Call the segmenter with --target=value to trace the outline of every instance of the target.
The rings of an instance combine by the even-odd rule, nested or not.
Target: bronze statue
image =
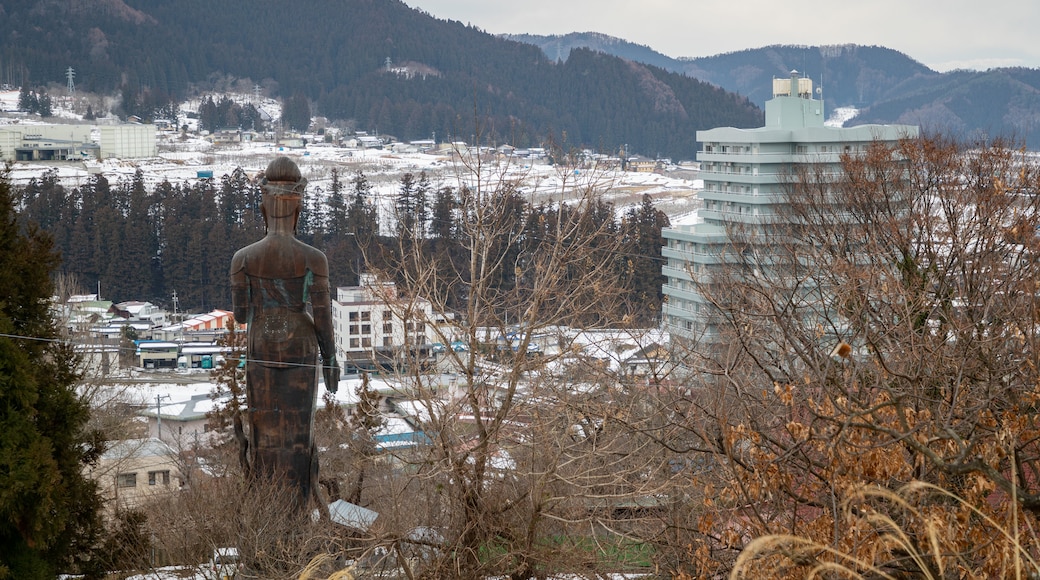
[[[337,389],[340,370],[336,362],[327,258],[321,251],[298,240],[295,235],[306,182],[295,163],[286,157],[278,157],[269,164],[264,177],[261,209],[267,229],[265,238],[235,252],[230,269],[234,317],[247,323],[246,387],[250,427],[249,444],[250,469],[254,477],[278,480],[283,477],[296,489],[299,509],[305,508],[317,479],[317,463],[313,439],[314,410],[316,405],[318,356],[320,352],[326,388],[333,393]]]

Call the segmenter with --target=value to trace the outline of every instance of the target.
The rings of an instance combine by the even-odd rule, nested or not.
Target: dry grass
[[[948,490],[923,482],[913,482],[896,491],[865,485],[852,489],[842,504],[842,514],[850,530],[857,529],[870,540],[853,554],[803,537],[781,534],[764,536],[751,541],[739,556],[730,575],[731,580],[742,578],[760,578],[765,571],[772,578],[785,563],[788,573],[779,573],[782,578],[879,578],[895,580],[909,576],[928,579],[991,577],[992,571],[982,573],[963,551],[951,550],[947,531],[948,520],[924,512],[917,505],[923,497],[937,498],[970,511],[985,527],[974,531],[1002,548],[1007,555],[1000,577],[1017,579],[1040,577],[1040,564],[1032,551],[1039,545],[1036,530],[1026,524],[1024,531],[1020,525],[1019,511],[1015,498],[1011,498],[1010,521],[1002,523]]]

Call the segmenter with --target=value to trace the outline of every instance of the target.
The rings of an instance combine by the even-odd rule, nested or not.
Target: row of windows
[[[821,144],[794,144],[794,152],[798,154],[817,153],[842,153],[865,152],[870,145],[866,143],[823,143]],[[706,143],[703,150],[705,153],[726,154],[758,154],[758,144],[732,144]],[[710,170],[709,165],[704,168]]]
[[[715,192],[741,194],[759,195],[759,190],[757,186],[743,185],[735,185],[728,182],[706,182],[704,188],[705,191],[710,192]]]
[[[350,338],[349,341],[350,348],[354,349],[361,348],[371,348],[373,344],[371,337],[362,337],[360,338]],[[426,344],[428,341],[426,336],[422,334],[418,334],[405,337],[405,344],[417,344],[419,345]],[[382,347],[389,348],[393,346],[392,338],[389,336],[384,336],[382,340]]]
[[[709,153],[723,153],[744,154],[757,152],[757,144],[753,145],[739,145],[712,143],[708,143],[704,145],[704,152]]]
[[[349,326],[349,334],[354,335],[360,334],[363,335],[367,335],[372,334],[372,326],[369,324],[353,324]],[[425,325],[422,323],[405,323],[405,331],[410,332],[414,331],[419,332],[425,332]],[[392,323],[384,323],[382,326],[382,333],[385,335],[393,333],[393,327]]]
[[[167,486],[170,484],[170,470],[163,470],[159,471],[148,471],[148,485],[153,486],[161,484]],[[137,472],[125,472],[117,474],[116,479],[117,486],[121,488],[129,488],[137,486]]]
[[[361,311],[350,311],[348,314],[348,320],[352,322],[359,321],[370,321],[372,318],[372,312],[367,310]],[[384,310],[382,313],[382,320],[389,321],[393,319],[393,313],[389,310]]]

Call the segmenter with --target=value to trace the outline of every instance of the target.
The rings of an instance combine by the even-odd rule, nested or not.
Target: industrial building
[[[49,124],[27,125],[18,124],[0,126],[0,161],[22,162],[43,161],[80,161],[92,159],[121,158],[125,159],[155,157],[157,152],[156,128],[152,124],[104,125],[97,127],[98,138],[94,137],[95,126],[84,124]]]

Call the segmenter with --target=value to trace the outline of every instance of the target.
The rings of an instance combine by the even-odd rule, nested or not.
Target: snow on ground
[[[212,380],[209,370],[193,369],[187,372],[144,372],[135,370],[123,376],[113,375],[105,377],[103,387],[88,381],[94,397],[104,400],[116,401],[134,406],[147,407],[155,407],[157,396],[161,402],[164,414],[176,414],[185,402],[198,395],[209,395],[218,392],[218,385]],[[338,391],[334,397],[338,404],[348,406],[356,404],[359,399],[356,389],[362,380],[358,377],[349,376],[340,380]],[[372,387],[383,392],[397,392],[396,387],[380,379],[372,379]],[[326,392],[324,382],[319,382],[318,400],[322,400]],[[196,406],[196,410],[206,410]]]
[[[17,108],[18,99],[20,94],[19,91],[12,91],[0,91],[0,111],[11,111]]]
[[[858,115],[859,111],[857,108],[851,107],[839,107],[832,110],[830,117],[824,122],[825,126],[834,127],[843,127],[845,123],[849,121]]]
[[[373,188],[373,200],[377,204],[384,227],[391,222],[392,202],[401,174],[426,172],[434,189],[444,186],[476,186],[476,175],[457,156],[341,147],[314,141],[302,148],[287,148],[266,141],[216,145],[203,137],[174,131],[161,131],[158,137],[158,156],[146,159],[40,163],[13,163],[10,178],[15,185],[24,185],[31,179],[39,179],[46,171],[54,170],[62,184],[69,187],[81,187],[95,174],[102,174],[114,185],[130,180],[139,169],[149,190],[165,180],[173,184],[192,183],[211,173],[216,181],[240,167],[251,177],[261,173],[276,155],[286,155],[294,159],[309,182],[309,195],[321,195],[330,188],[332,169],[337,169],[344,186],[349,188],[349,180],[358,171],[363,171]],[[651,194],[657,207],[671,216],[689,213],[697,204],[695,193],[704,185],[689,171],[670,171],[663,173],[638,173],[615,170],[563,170],[541,162],[521,159],[484,163],[488,171],[480,176],[481,187],[493,187],[502,180],[521,183],[520,191],[533,203],[565,200],[575,192],[592,184],[604,192],[606,200],[614,203],[619,214],[639,204],[643,194]],[[36,124],[44,122],[29,115],[7,113],[0,116],[0,124]],[[0,91],[0,110],[10,111],[16,108],[19,92]],[[62,120],[80,118],[56,98],[54,115]],[[276,119],[280,113],[277,101],[263,98],[258,106]],[[197,110],[199,100],[182,104],[182,112]],[[251,102],[252,96],[236,96],[238,102]],[[177,124],[190,124],[184,115]]]

